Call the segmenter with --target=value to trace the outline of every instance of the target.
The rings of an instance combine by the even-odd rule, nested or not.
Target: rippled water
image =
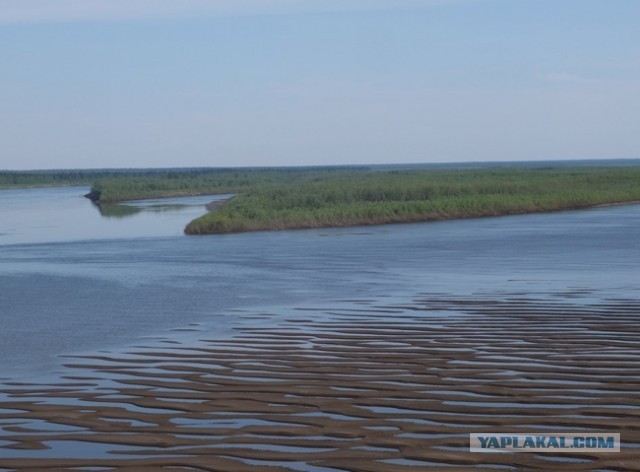
[[[56,356],[135,344],[146,337],[189,337],[206,330],[208,336],[229,337],[238,328],[275,326],[291,312],[273,307],[330,306],[332,301],[352,300],[355,308],[359,299],[383,297],[389,306],[423,292],[452,296],[509,293],[553,298],[554,294],[573,297],[581,303],[611,299],[637,298],[640,279],[637,263],[640,258],[640,205],[617,206],[581,211],[416,224],[197,237],[183,236],[182,229],[187,222],[205,211],[203,205],[216,197],[139,202],[104,215],[83,196],[87,188],[66,188],[0,191],[0,377],[32,376],[50,372],[60,363]],[[250,309],[261,316],[240,317],[237,310]]]

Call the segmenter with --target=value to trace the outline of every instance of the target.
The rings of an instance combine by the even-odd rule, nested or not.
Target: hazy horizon
[[[479,168],[491,166],[515,166],[538,166],[549,165],[562,166],[583,165],[598,165],[605,164],[613,166],[640,165],[640,158],[613,158],[609,159],[581,159],[549,160],[511,161],[462,161],[440,162],[416,162],[410,163],[406,162],[386,163],[338,164],[320,164],[272,166],[268,165],[250,166],[184,166],[178,165],[147,167],[136,167],[130,166],[112,167],[58,168],[8,169],[0,168],[0,172],[38,172],[115,171],[132,171],[195,170],[204,169],[208,170],[263,169],[290,169],[301,168],[346,167],[361,168],[372,167],[389,168],[412,167],[462,167]]]
[[[327,0],[110,0],[0,0],[0,57],[4,60],[0,81],[0,170],[202,167],[258,167],[633,159],[640,157],[637,123],[640,117],[640,3],[627,0]]]

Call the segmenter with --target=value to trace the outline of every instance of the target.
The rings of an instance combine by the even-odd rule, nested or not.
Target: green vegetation
[[[89,185],[98,178],[104,177],[107,171],[58,170],[60,171],[0,171],[0,189],[32,187],[64,186],[81,185]]]
[[[139,199],[214,194],[244,193],[255,189],[278,185],[307,182],[346,172],[346,168],[327,167],[323,168],[220,169],[165,170],[139,175],[125,174],[97,180],[93,186],[90,198],[101,203],[112,203]],[[367,168],[360,168],[352,172],[364,172]]]
[[[18,171],[0,171],[0,189],[13,188],[61,186],[91,185],[92,183],[101,181],[138,180],[172,178],[179,176],[188,176],[222,173],[227,171],[209,168],[193,169],[122,169],[66,170]]]
[[[601,204],[640,201],[640,165],[599,166],[590,164],[575,166],[558,163],[539,167],[521,165],[488,167],[476,166],[455,169],[439,166],[276,168],[214,169],[210,168],[188,169],[79,170],[24,172],[0,172],[0,188],[85,184],[89,181],[95,182],[89,197],[98,203],[105,216],[124,217],[138,210],[110,204],[136,199],[207,194],[240,194],[213,211],[191,222],[184,231],[189,234],[201,234],[301,228],[332,227],[435,220],[583,208]]]
[[[192,221],[184,231],[189,234],[202,234],[302,228],[333,227],[436,220],[584,208],[596,205],[640,200],[640,167],[614,167],[502,168],[481,170],[435,170],[345,171],[316,176],[303,182],[264,184],[232,199],[221,208]]]

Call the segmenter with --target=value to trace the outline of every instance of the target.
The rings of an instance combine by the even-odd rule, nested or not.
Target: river
[[[221,470],[275,466],[278,470],[319,471],[352,470],[354,457],[372,470],[385,470],[389,465],[431,467],[476,464],[513,470],[533,464],[539,469],[572,461],[577,470],[609,469],[639,460],[640,434],[636,426],[640,369],[637,349],[640,242],[640,205],[620,205],[577,211],[398,225],[191,237],[181,234],[186,222],[205,212],[205,204],[222,196],[133,202],[100,210],[82,196],[87,188],[0,190],[0,467],[101,467],[108,458],[114,466],[165,466],[171,453],[195,468],[203,464]],[[581,456],[468,454],[468,433],[493,427],[511,431],[623,431],[626,453],[599,455],[592,461]]]
[[[82,197],[86,187],[10,190],[0,191],[0,352],[2,377],[50,372],[61,354],[84,352],[134,343],[142,337],[157,336],[198,322],[222,337],[233,332],[234,316],[229,309],[276,306],[376,295],[403,297],[418,292],[446,293],[453,295],[496,292],[552,293],[573,290],[588,290],[591,297],[626,298],[636,296],[640,281],[640,205],[625,205],[579,211],[400,225],[193,237],[184,236],[181,231],[187,222],[205,211],[204,204],[221,197],[202,197],[134,202],[128,206],[140,210],[126,217],[104,217],[90,201]]]
[[[374,294],[401,297],[417,292],[460,294],[479,292],[506,292],[551,293],[572,290],[586,290],[596,297],[633,297],[640,286],[640,205],[625,205],[579,211],[387,226],[192,237],[182,235],[184,224],[205,211],[204,204],[221,197],[202,197],[134,202],[128,206],[141,210],[126,217],[104,217],[84,195],[86,188],[63,188],[8,190],[0,191],[0,352],[2,377],[48,372],[56,363],[56,356],[129,344],[144,336],[154,336],[195,323],[205,323],[222,337],[230,332],[233,318],[228,309],[308,303]]]

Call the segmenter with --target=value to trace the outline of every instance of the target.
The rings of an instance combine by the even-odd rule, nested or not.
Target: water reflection
[[[0,195],[0,213],[2,217],[0,224],[0,245],[43,243],[149,237],[182,236],[185,225],[190,221],[206,213],[210,204],[228,199],[230,195],[215,195],[132,201],[118,204],[96,204],[84,197],[89,189],[85,187],[68,187],[61,188],[1,190]]]
[[[107,218],[125,218],[130,217],[139,213],[143,210],[133,206],[117,204],[103,204],[93,203],[94,207],[98,210],[101,216]]]
[[[163,213],[176,213],[186,211],[193,207],[203,208],[206,209],[207,205],[200,204],[196,205],[176,204],[139,205],[131,204],[107,204],[93,203],[94,207],[98,210],[101,216],[107,218],[125,218],[137,215],[142,212]],[[206,197],[210,199],[214,197]]]

